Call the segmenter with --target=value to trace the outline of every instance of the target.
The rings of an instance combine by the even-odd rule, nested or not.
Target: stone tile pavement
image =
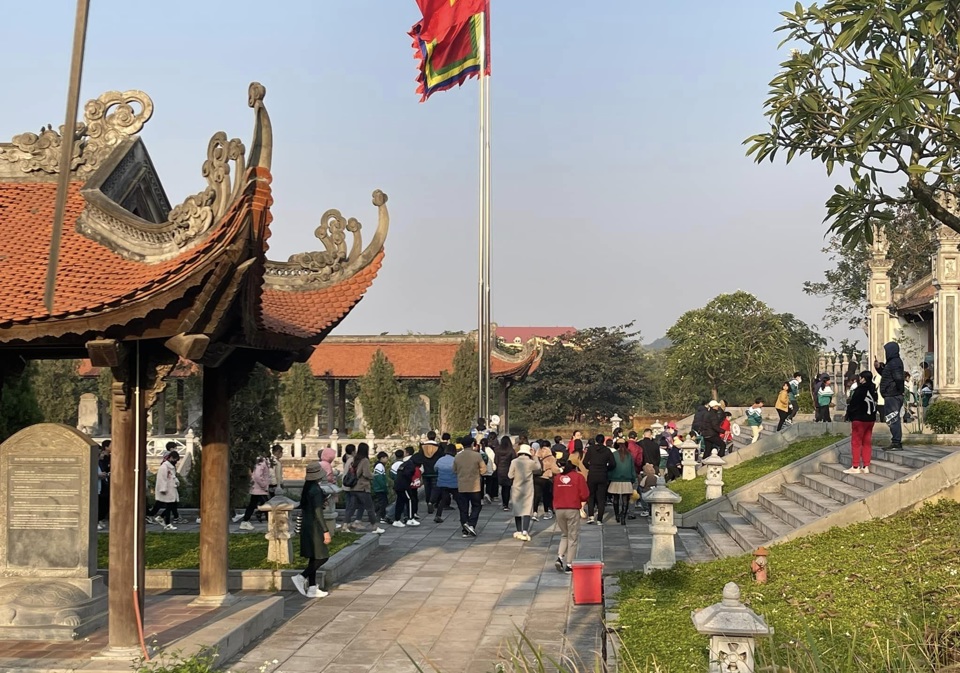
[[[553,564],[560,535],[552,520],[534,524],[533,541],[525,543],[513,539],[513,518],[496,505],[484,507],[476,539],[462,539],[456,511],[448,514],[439,526],[424,514],[421,527],[389,530],[381,538],[381,548],[345,583],[335,587],[328,597],[310,603],[226,668],[237,673],[319,671],[384,673],[416,670],[411,658],[425,671],[448,673],[489,673],[522,633],[552,658],[571,657],[591,663],[604,648],[600,606],[573,606],[570,576],[557,572]],[[610,572],[641,567],[649,547],[646,521],[639,519],[629,523],[629,537],[622,526],[582,526],[580,559],[605,557]]]

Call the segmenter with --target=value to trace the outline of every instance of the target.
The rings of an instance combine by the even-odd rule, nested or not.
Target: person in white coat
[[[171,521],[172,517],[172,511],[177,508],[179,497],[178,491],[179,481],[176,466],[180,458],[178,451],[171,451],[158,469],[155,488],[155,498],[158,503],[162,503],[163,509],[161,513],[164,530],[177,530]]]

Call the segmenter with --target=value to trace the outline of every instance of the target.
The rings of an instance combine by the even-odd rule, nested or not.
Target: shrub
[[[938,434],[954,434],[960,426],[960,404],[954,401],[941,399],[930,404],[926,411],[925,419],[927,424]]]

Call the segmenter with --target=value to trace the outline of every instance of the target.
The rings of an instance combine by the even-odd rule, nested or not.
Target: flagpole
[[[479,153],[478,226],[478,365],[478,416],[488,420],[489,355],[488,350],[489,345],[487,321],[489,313],[487,304],[488,272],[489,267],[486,230],[487,214],[486,119],[485,62],[486,55],[485,14],[480,15],[480,41],[479,52],[480,56],[479,89]]]
[[[66,106],[65,123],[63,129],[54,216],[44,292],[44,303],[49,314],[53,312],[54,295],[63,224],[70,178],[70,171],[76,132],[76,127],[89,8],[89,0],[77,0],[73,45]]]
[[[484,153],[484,185],[485,189],[484,198],[484,236],[485,270],[485,316],[487,356],[485,358],[485,388],[484,407],[487,418],[491,415],[489,406],[491,391],[491,352],[493,343],[492,328],[491,266],[491,186],[490,155],[491,124],[490,103],[490,79],[486,74],[486,58],[485,53],[481,63],[481,72],[484,76],[481,80],[484,90],[484,128],[485,132]],[[484,15],[483,19],[485,31],[488,17]],[[486,44],[486,34],[483,39]]]

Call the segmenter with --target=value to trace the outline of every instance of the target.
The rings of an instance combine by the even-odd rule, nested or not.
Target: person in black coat
[[[864,371],[859,376],[858,384],[852,393],[847,405],[847,415],[851,422],[851,442],[852,466],[843,472],[849,474],[868,473],[872,455],[872,432],[877,416],[877,389],[872,380],[872,372]]]
[[[901,415],[905,386],[905,372],[898,343],[889,342],[884,345],[885,364],[875,360],[874,365],[881,378],[879,392],[884,401],[884,419],[890,430],[892,438],[892,444],[886,449],[891,450],[902,450],[902,432]]]
[[[300,555],[308,560],[308,565],[302,573],[293,577],[292,582],[300,593],[309,598],[321,598],[329,594],[317,588],[317,571],[329,558],[328,546],[332,540],[332,534],[324,515],[326,496],[319,483],[326,480],[327,476],[319,462],[307,466],[304,485],[301,495],[300,506],[302,513],[300,540]]]
[[[717,449],[718,456],[724,456],[726,450],[726,446],[721,436],[721,424],[724,417],[724,413],[717,401],[711,400],[708,404],[710,409],[704,416],[701,427],[701,435],[704,441],[704,457],[709,457],[712,453],[712,449]]]
[[[594,443],[588,446],[583,459],[583,465],[588,471],[587,480],[589,495],[587,503],[588,513],[588,524],[596,523],[602,525],[605,510],[609,480],[609,473],[616,465],[612,450],[604,445],[604,435],[597,435]]]
[[[651,464],[655,473],[659,474],[660,469],[661,455],[658,441],[653,438],[652,433],[652,429],[646,428],[643,432],[643,436],[639,443],[642,451],[642,458],[641,471],[644,464]]]

